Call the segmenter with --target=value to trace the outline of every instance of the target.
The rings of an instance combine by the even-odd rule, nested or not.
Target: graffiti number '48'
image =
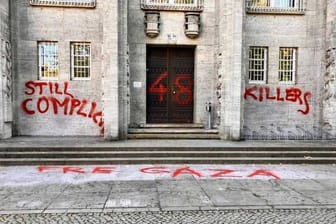
[[[174,84],[174,92],[173,101],[179,105],[185,106],[191,104],[193,100],[192,87],[193,83],[192,82],[192,78],[190,74],[177,74],[173,84]],[[167,78],[168,76],[168,72],[163,72],[165,73],[160,74],[157,78],[150,86],[148,91],[152,94],[158,94],[159,96],[159,102],[162,103],[164,102],[164,96],[168,93],[169,89],[169,88],[164,85],[163,80]]]

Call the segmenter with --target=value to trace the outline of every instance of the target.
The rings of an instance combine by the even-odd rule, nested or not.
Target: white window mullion
[[[72,71],[71,78],[74,80],[90,80],[91,78],[91,44],[86,42],[81,43],[79,42],[75,42],[71,43],[71,73]]]
[[[263,84],[266,83],[266,79],[268,66],[268,51],[267,47],[250,47],[249,50],[249,83],[259,84]]]
[[[38,42],[38,56],[39,60],[38,64],[39,72],[39,79],[42,80],[57,80],[58,78],[59,73],[58,52],[58,47],[57,42],[52,42],[44,41],[42,42]]]
[[[297,67],[296,62],[297,64],[297,48],[289,47],[281,47],[279,51],[279,81],[282,83],[294,84],[296,79]]]
[[[296,80],[296,72],[297,68],[296,70],[297,53],[295,47],[293,50],[293,74],[292,72],[293,76],[292,78],[293,82],[294,83],[296,82],[295,78]]]

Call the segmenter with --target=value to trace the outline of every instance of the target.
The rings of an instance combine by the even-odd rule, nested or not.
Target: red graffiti
[[[65,174],[72,173],[83,174],[87,173],[98,174],[110,174],[114,172],[115,168],[116,167],[93,167],[92,170],[89,171],[81,167],[63,166],[65,167],[59,166],[38,166],[37,168],[38,172],[43,173],[43,172],[52,171],[60,171]]]
[[[194,170],[189,167],[183,167],[185,168],[180,168],[175,170],[172,175],[172,177],[176,177],[182,174],[188,174],[199,177],[202,177],[202,174]]]
[[[92,171],[92,173],[97,174],[109,174],[113,172],[115,168],[113,167],[95,167]]]
[[[171,168],[164,166],[152,166],[148,167],[144,167],[139,169],[139,173],[146,175],[150,174],[155,175],[166,175],[175,178],[182,175],[190,175],[197,178],[209,177],[210,178],[245,178],[264,177],[279,180],[281,179],[279,175],[272,171],[264,169],[259,169],[252,171],[244,171],[242,174],[242,171],[231,169],[220,169],[218,168],[214,169],[210,168],[199,170],[189,167],[185,167]],[[119,174],[122,170],[118,171],[116,167],[111,166],[93,167],[86,167],[64,166],[38,166],[36,170],[40,173],[51,172],[60,172],[64,174],[106,174],[104,175],[115,173],[117,170]],[[134,175],[134,170],[131,171]],[[231,175],[236,174],[238,175]]]
[[[229,177],[238,178],[242,178],[245,176],[239,175],[229,175],[227,174],[237,173],[237,170],[227,169],[208,169],[205,171],[201,172],[197,170],[193,169],[189,167],[178,168],[173,170],[170,170],[169,168],[162,166],[154,166],[150,167],[147,167],[139,169],[141,173],[150,174],[164,174],[171,173],[174,178],[178,176],[183,174],[190,175],[197,177],[209,176],[213,178]],[[280,179],[280,177],[271,171],[262,169],[259,169],[247,175],[247,177],[251,178],[256,176],[260,176],[271,177],[275,179]]]
[[[162,103],[164,102],[164,97],[166,93],[167,95],[168,89],[168,88],[161,83],[162,81],[168,77],[168,72],[161,73],[158,77],[152,84],[149,88],[149,93],[158,94],[159,94],[159,102]]]
[[[104,136],[104,126],[103,115],[102,111],[97,111],[97,102],[90,102],[85,99],[79,99],[75,98],[73,94],[69,93],[69,83],[64,81],[62,89],[59,83],[48,82],[38,82],[30,81],[25,84],[27,89],[24,93],[28,96],[31,96],[35,94],[39,96],[37,99],[29,98],[26,99],[22,102],[21,107],[24,112],[29,115],[33,115],[37,113],[42,114],[52,111],[56,115],[61,113],[61,110],[64,115],[68,115],[71,116],[76,115],[89,118],[96,124],[100,127],[100,134]],[[60,100],[60,95],[62,97]]]
[[[82,169],[84,168],[78,167],[63,167],[63,172],[64,174],[69,173],[84,173],[86,172]]]
[[[241,176],[235,176],[227,175],[235,172],[235,170],[227,169],[208,169],[211,171],[217,171],[210,176],[215,178],[216,177],[243,177]]]
[[[25,87],[28,89],[25,92],[26,95],[34,95],[37,91],[39,95],[54,95],[52,94],[59,95],[66,95],[72,98],[74,98],[74,96],[68,92],[69,83],[68,82],[64,82],[63,84],[63,88],[60,88],[60,84],[59,83],[51,82],[42,82],[28,81],[27,83],[26,81]]]
[[[246,100],[250,98],[257,101],[262,102],[266,100],[271,101],[286,102],[284,101],[295,103],[299,103],[300,105],[304,104],[305,108],[302,110],[303,109],[296,110],[299,112],[303,114],[303,115],[307,115],[310,111],[309,98],[313,95],[309,92],[307,92],[303,93],[301,89],[293,87],[285,89],[284,93],[283,94],[280,87],[276,88],[276,92],[273,96],[271,93],[271,89],[268,87],[262,87],[252,86],[254,87],[247,88],[245,89],[244,98]]]
[[[192,77],[190,74],[177,74],[174,82],[174,86],[172,89],[173,97],[173,101],[179,105],[184,106],[189,105],[192,103],[193,99],[193,95],[192,88],[193,84]],[[164,82],[164,80],[168,78],[168,73],[166,70],[165,72],[159,75],[158,76],[156,80],[151,84],[148,90],[149,93],[154,94],[158,94],[159,96],[159,101],[160,103],[164,103],[165,99],[165,97],[170,90],[168,86],[168,80]]]
[[[175,95],[174,96],[174,100],[177,104],[182,105],[189,105],[192,103],[193,99],[192,87],[193,83],[192,84],[192,79],[191,75],[187,74],[178,74],[175,81],[175,86],[177,87],[177,91]]]
[[[144,173],[153,174],[166,173],[170,173],[170,171],[165,167],[146,167],[141,169],[140,168],[140,172]]]
[[[273,178],[278,180],[281,178],[279,177],[270,171],[266,170],[257,170],[255,171],[249,175],[248,176],[248,177],[263,176],[273,177]]]

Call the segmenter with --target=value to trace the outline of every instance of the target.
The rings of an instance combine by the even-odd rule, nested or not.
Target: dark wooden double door
[[[149,47],[147,49],[147,123],[193,123],[193,118],[194,96],[193,92],[194,88],[194,48],[183,48]]]

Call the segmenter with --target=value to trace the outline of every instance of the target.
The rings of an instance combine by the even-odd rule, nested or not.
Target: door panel
[[[193,123],[193,106],[194,66],[194,48],[162,48],[154,47],[152,48],[148,48],[147,55],[147,123]]]
[[[168,62],[167,53],[168,52],[154,48],[147,51],[147,123],[168,123],[168,70]]]

